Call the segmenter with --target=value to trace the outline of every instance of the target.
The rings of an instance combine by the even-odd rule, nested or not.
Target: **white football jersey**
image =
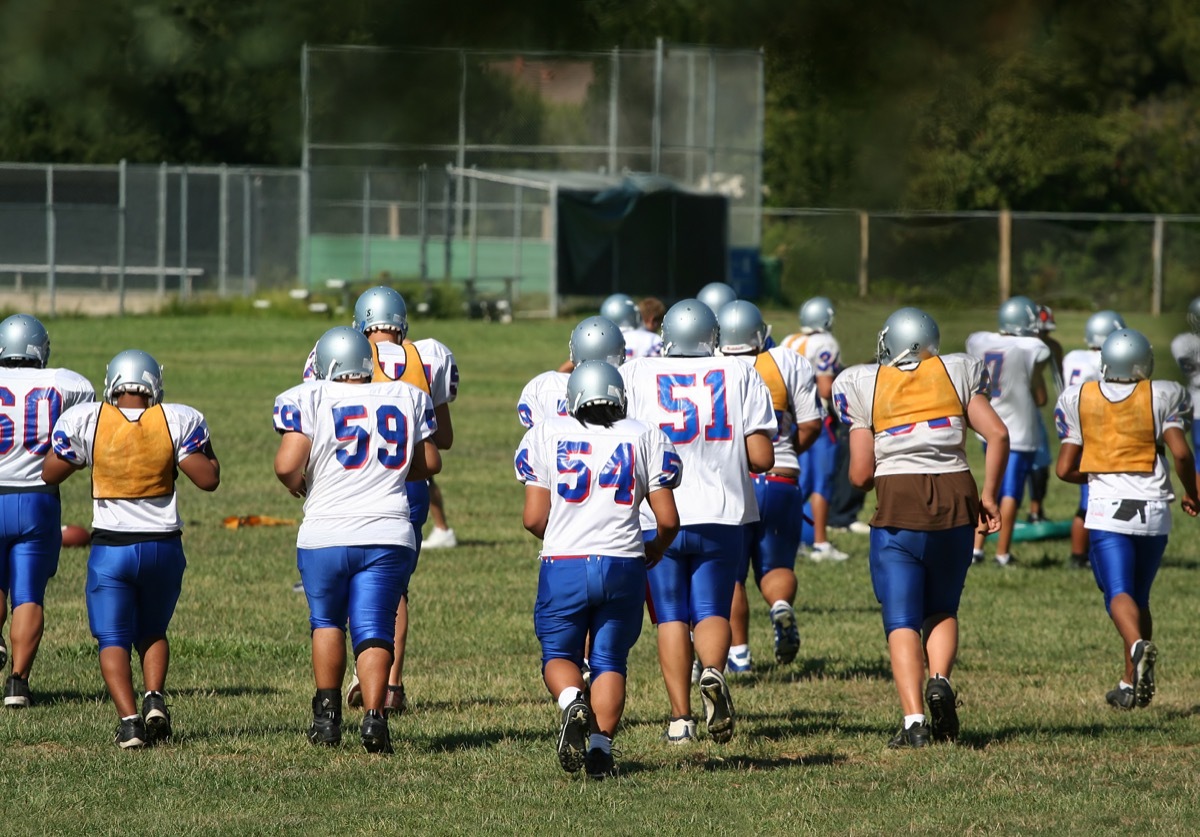
[[[633,328],[631,329],[622,329],[622,335],[625,341],[627,360],[644,357],[660,357],[662,347],[662,340],[660,334],[641,328]]]
[[[93,528],[117,532],[142,533],[159,533],[179,530],[183,527],[176,504],[177,490],[167,496],[136,499],[93,499]],[[97,402],[75,405],[61,415],[53,430],[53,448],[56,453],[74,464],[91,465],[93,460],[93,444],[102,403]],[[203,450],[209,441],[209,430],[203,415],[192,407],[180,404],[163,403],[162,407],[174,448],[176,463]],[[144,410],[140,408],[121,408],[121,412],[131,421],[136,421]]]
[[[51,433],[58,419],[64,411],[74,406],[94,401],[94,389],[88,380],[69,370],[58,368],[39,369],[15,367],[0,367],[0,487],[45,486],[41,479],[42,459],[51,448]]]
[[[1050,351],[1046,344],[1036,337],[1026,337],[989,332],[976,332],[967,337],[966,352],[984,362],[988,376],[991,404],[1008,429],[1010,440],[1010,450],[1021,452],[1036,451],[1039,444],[1038,407],[1034,401],[1031,388],[1032,373],[1037,364],[1050,360]]]
[[[546,488],[551,492],[551,508],[541,553],[545,556],[572,555],[645,556],[638,511],[646,495],[661,488],[674,488],[679,484],[682,467],[681,459],[662,431],[642,421],[626,418],[605,429],[602,425],[584,426],[574,418],[548,417],[526,433],[516,453],[515,468],[518,481]]]
[[[873,423],[876,382],[880,367],[877,363],[852,366],[841,373],[833,383],[833,400],[839,419],[853,431],[857,429],[872,430],[876,462],[875,475],[955,473],[969,470],[965,450],[966,406],[975,394],[986,394],[986,377],[982,362],[968,355],[955,353],[922,362],[927,363],[941,361],[962,406],[963,415],[935,418],[876,432]]]
[[[1064,388],[1091,381],[1097,381],[1101,379],[1100,362],[1100,349],[1073,349],[1064,356],[1062,370],[1062,377],[1064,384]]]
[[[420,356],[435,407],[453,402],[458,394],[459,372],[454,356],[446,345],[432,338],[412,342]],[[380,365],[386,375],[393,380],[398,380],[405,370],[407,363],[407,356],[401,344],[385,342],[375,344]],[[315,359],[315,346],[306,361],[302,377],[304,381],[316,380],[313,370]]]
[[[523,388],[517,404],[518,419],[524,427],[529,428],[552,416],[568,416],[567,397],[567,384],[570,374],[551,370],[537,375]]]
[[[1186,381],[1192,400],[1195,419],[1200,420],[1200,335],[1189,332],[1185,332],[1176,336],[1171,342],[1171,351],[1179,366]]]
[[[816,375],[824,375],[835,376],[842,371],[840,348],[837,340],[830,332],[816,332],[811,334],[797,333],[791,334],[784,338],[781,345],[798,353],[808,360]]]
[[[777,365],[787,393],[787,410],[773,409],[778,427],[773,440],[776,468],[799,469],[799,463],[793,440],[798,424],[822,419],[825,415],[818,405],[815,378],[811,365],[805,358],[795,351],[782,347],[774,347],[767,352]],[[754,368],[756,355],[734,355],[739,359]]]
[[[774,437],[777,426],[768,389],[759,376],[740,359],[719,356],[691,358],[643,358],[627,362],[619,369],[626,385],[628,415],[663,429],[684,463],[684,475],[676,496],[682,526],[705,523],[742,524],[759,520],[744,438],[758,430]],[[643,528],[651,528],[654,522],[647,507],[643,509]]]
[[[403,381],[362,384],[315,381],[292,387],[275,399],[274,426],[278,432],[301,432],[313,442],[306,469],[308,489],[296,545],[302,549],[346,545],[395,544],[415,548],[405,484],[415,447],[437,430],[433,402],[427,394]]]
[[[1147,535],[1167,534],[1170,529],[1169,504],[1174,498],[1166,453],[1160,449],[1156,456],[1153,473],[1088,473],[1088,508],[1084,523],[1087,528]],[[1176,382],[1152,381],[1151,397],[1156,441],[1161,445],[1163,432],[1170,428],[1183,429],[1192,408],[1190,396],[1183,386]],[[1067,388],[1058,399],[1055,411],[1056,428],[1061,441],[1082,446],[1079,412],[1081,384]],[[1128,520],[1115,520],[1112,515],[1122,500],[1143,500],[1152,502],[1144,521],[1139,514]],[[1136,384],[1101,381],[1099,385],[1102,394],[1110,401],[1117,402],[1125,399],[1132,393]]]

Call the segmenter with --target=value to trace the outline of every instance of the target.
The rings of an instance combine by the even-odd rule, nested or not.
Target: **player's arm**
[[[664,552],[674,540],[681,526],[672,488],[661,488],[649,493],[646,497],[655,516],[657,529],[655,538],[645,544],[646,563],[648,567],[652,567],[660,561]]]
[[[1200,513],[1200,499],[1197,495],[1197,485],[1194,455],[1189,446],[1183,430],[1178,427],[1169,427],[1163,431],[1163,440],[1172,453],[1176,473],[1181,483],[1185,495],[1181,502],[1182,509],[1189,515],[1195,517]]]
[[[311,440],[301,432],[289,431],[281,434],[280,445],[274,460],[274,468],[277,477],[293,496],[302,498],[306,496],[307,488],[305,477],[305,469],[308,462],[312,444]]]
[[[548,522],[551,505],[551,494],[549,489],[526,482],[525,491],[525,500],[523,514],[523,526],[532,534],[539,539],[544,539],[545,532]]]
[[[1009,457],[1009,436],[1007,428],[992,406],[988,394],[976,393],[967,402],[967,419],[971,427],[984,438],[986,445],[984,482],[980,492],[980,513],[979,530],[991,533],[999,531],[1002,523],[997,498]]]
[[[438,447],[432,437],[415,446],[407,479],[412,480],[428,479],[441,471],[442,463]]]
[[[874,434],[869,428],[859,427],[852,428],[849,434],[849,455],[848,478],[852,485],[862,491],[870,491],[874,486],[874,479],[876,464],[874,441]]]
[[[434,406],[434,412],[437,423],[437,428],[431,438],[439,450],[449,450],[453,444],[454,432],[448,403]]]
[[[1056,465],[1056,476],[1065,482],[1076,484],[1086,484],[1088,480],[1086,473],[1082,473],[1079,469],[1082,447],[1074,443],[1063,441],[1060,445],[1060,450]]]
[[[775,462],[774,449],[771,437],[766,431],[755,431],[744,437],[750,473],[765,473],[773,467]]]
[[[199,489],[206,491],[214,491],[220,485],[220,465],[213,449],[211,438],[205,444],[203,449],[187,456],[179,462],[178,467]]]
[[[1031,373],[1030,384],[1031,390],[1035,404],[1040,407],[1046,404],[1048,399],[1048,395],[1045,380],[1045,371],[1048,361],[1043,360],[1036,363]]]
[[[831,374],[817,373],[815,377],[818,395],[824,405],[828,408],[832,398],[832,388],[835,376]]]
[[[42,472],[42,481],[49,485],[61,484],[72,474],[84,467],[83,463],[74,463],[62,457],[56,451],[50,450],[43,459]]]
[[[821,432],[822,425],[822,421],[818,419],[801,423],[796,426],[796,431],[793,440],[793,445],[797,453],[802,453],[811,447]]]

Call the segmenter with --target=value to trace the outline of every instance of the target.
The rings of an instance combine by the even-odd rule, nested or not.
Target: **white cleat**
[[[422,539],[422,549],[455,548],[458,544],[454,530],[449,528],[445,529],[434,527],[427,538]]]
[[[838,549],[830,543],[827,542],[823,544],[815,544],[811,547],[809,558],[814,561],[821,562],[842,562],[849,558],[848,554]]]

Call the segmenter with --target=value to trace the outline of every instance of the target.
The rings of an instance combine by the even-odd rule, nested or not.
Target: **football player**
[[[1192,399],[1194,413],[1192,418],[1191,433],[1194,450],[1200,450],[1200,297],[1196,297],[1189,303],[1187,316],[1190,331],[1179,334],[1172,340],[1171,351],[1184,377]]]
[[[1049,476],[1049,468],[1052,460],[1049,445],[1049,438],[1040,409],[1037,413],[1038,445],[1029,475],[1030,506],[1027,521],[1032,524],[1044,521],[1043,503],[1048,490]],[[1050,334],[1057,328],[1052,309],[1046,305],[1040,303],[1037,307],[1038,324],[1037,335],[1050,351],[1050,357],[1048,365],[1054,384],[1055,397],[1063,390],[1064,384],[1060,372],[1064,358],[1062,345]]]
[[[449,405],[457,398],[459,372],[451,350],[439,341],[429,338],[414,342],[408,339],[407,305],[400,293],[386,286],[376,286],[364,291],[355,303],[354,327],[364,334],[373,347],[373,382],[405,381],[431,396],[438,425],[433,441],[441,451],[450,449],[454,437]],[[395,650],[385,704],[385,713],[401,715],[407,708],[407,698],[402,679],[409,621],[408,592],[401,597],[395,629]],[[419,558],[422,546],[421,531],[429,513],[431,494],[428,478],[418,477],[406,490]],[[348,687],[347,702],[353,707],[361,704],[359,685],[355,676]],[[306,380],[317,374],[313,366],[315,348],[304,371]]]
[[[1091,315],[1086,322],[1084,332],[1086,349],[1077,349],[1067,353],[1062,360],[1062,378],[1065,386],[1077,385],[1101,379],[1100,362],[1100,349],[1108,335],[1127,326],[1120,314],[1111,310],[1102,310]],[[1070,567],[1078,569],[1089,568],[1088,549],[1088,534],[1084,522],[1088,500],[1088,486],[1082,483],[1079,487],[1080,501],[1073,519],[1070,536],[1071,544]]]
[[[52,431],[53,451],[42,460],[42,480],[55,486],[77,471],[90,465],[93,502],[93,533],[89,557],[86,599],[90,631],[98,641],[101,674],[120,718],[115,740],[120,749],[136,749],[171,738],[171,719],[163,694],[170,656],[167,632],[180,592],[186,562],[181,539],[182,520],[178,512],[176,482],[180,471],[202,490],[215,491],[220,481],[220,468],[203,414],[186,405],[163,403],[162,369],[152,356],[140,350],[119,352],[106,367],[103,403],[78,404],[63,412]],[[145,691],[139,714],[132,681],[131,647],[137,648],[141,661]]]
[[[690,695],[693,646],[702,668],[699,684],[709,734],[720,744],[730,740],[734,732],[734,708],[722,670],[727,660],[731,639],[729,619],[736,572],[745,548],[744,526],[759,519],[750,474],[766,472],[774,466],[773,438],[778,430],[767,387],[749,365],[736,358],[713,357],[718,343],[718,321],[707,305],[693,298],[676,303],[663,317],[663,357],[631,360],[620,369],[627,386],[629,415],[661,428],[675,445],[684,465],[684,477],[677,494],[682,530],[649,574],[650,607],[658,629],[659,658],[672,712],[665,739],[678,744],[695,739],[696,723],[691,714]],[[644,507],[642,527],[649,537],[655,523]]]
[[[545,684],[563,713],[557,751],[562,768],[573,773],[584,767],[595,780],[618,775],[612,753],[612,739],[623,712],[628,653],[641,633],[647,566],[656,562],[678,532],[679,519],[672,492],[680,479],[682,462],[660,428],[627,417],[624,383],[614,366],[594,360],[581,362],[571,374],[567,387],[569,417],[551,416],[527,432],[515,455],[516,476],[525,486],[524,527],[543,541],[534,626],[542,647],[542,670]],[[643,542],[638,509],[645,498],[655,519],[654,536]],[[590,637],[590,690],[585,694],[582,666],[586,637]]]
[[[1039,327],[1038,305],[1025,296],[1014,296],[1001,305],[998,314],[999,332],[975,332],[966,339],[966,352],[985,364],[989,385],[989,395],[993,408],[1009,429],[1009,455],[1000,492],[1002,526],[998,534],[995,560],[1001,567],[1015,564],[1010,549],[1016,517],[1039,445],[1038,422],[1039,407],[1047,402],[1047,390],[1043,373],[1051,358],[1050,349],[1037,336]],[[983,562],[985,534],[978,534],[973,555],[975,563]]]
[[[642,309],[645,305],[648,310],[653,311],[653,303],[657,303],[658,308],[662,309],[662,303],[652,298],[644,299],[642,305],[635,304],[632,298],[624,294],[612,294],[601,304],[600,315],[618,326],[625,340],[626,359],[651,356],[659,356],[661,352],[661,339],[657,332],[657,326],[647,325],[647,318]],[[571,371],[565,365],[561,371]],[[658,317],[660,323],[662,314],[660,309]]]
[[[814,374],[808,362],[796,352],[783,347],[763,350],[768,329],[758,308],[748,301],[738,300],[724,305],[718,317],[720,354],[740,358],[753,367],[768,387],[778,427],[773,440],[775,463],[769,472],[752,475],[760,520],[747,526],[747,548],[737,574],[731,613],[732,642],[726,667],[727,673],[747,673],[753,668],[748,641],[749,607],[745,584],[749,569],[753,567],[756,583],[769,608],[774,631],[774,656],[780,665],[794,661],[801,641],[793,607],[797,589],[794,567],[800,539],[803,499],[800,495],[798,453],[808,449],[820,432],[822,415],[816,398]]]
[[[64,409],[94,400],[94,388],[85,378],[69,370],[47,367],[50,355],[50,339],[42,323],[31,315],[17,314],[0,321],[0,405],[7,409],[0,425],[0,537],[0,628],[4,624],[9,600],[13,609],[10,637],[12,645],[12,672],[5,682],[4,706],[16,709],[30,707],[32,700],[28,679],[44,632],[44,594],[50,577],[56,574],[62,538],[60,501],[57,487],[47,485],[41,478],[42,461],[51,447],[51,430]],[[0,636],[0,670],[7,660],[8,652]]]
[[[1093,573],[1104,596],[1106,609],[1123,641],[1124,668],[1122,681],[1105,695],[1110,706],[1121,711],[1149,705],[1155,692],[1155,666],[1158,650],[1153,640],[1153,622],[1149,603],[1151,587],[1163,556],[1171,526],[1170,504],[1174,497],[1163,445],[1170,449],[1183,490],[1182,509],[1194,518],[1200,510],[1193,452],[1189,448],[1184,429],[1192,408],[1187,390],[1177,382],[1151,381],[1154,359],[1149,340],[1133,329],[1118,329],[1107,337],[1101,349],[1102,380],[1069,386],[1056,403],[1055,420],[1062,443],[1056,469],[1059,479],[1089,486],[1086,525],[1090,532],[1090,557]]]
[[[603,360],[615,366],[623,364],[627,355],[624,334],[614,322],[603,316],[593,316],[583,320],[573,329],[569,341],[569,358],[564,367],[572,368],[586,360]],[[517,403],[518,420],[527,430],[549,417],[568,415],[566,387],[570,371],[550,370],[536,376],[523,388]]]
[[[893,748],[923,747],[932,741],[954,741],[959,731],[955,694],[949,680],[958,649],[958,608],[970,561],[974,531],[999,529],[997,491],[1007,456],[1007,430],[986,396],[986,375],[982,362],[964,354],[939,355],[940,331],[931,317],[917,308],[903,308],[890,315],[878,336],[878,363],[851,367],[838,376],[832,391],[842,421],[850,426],[850,480],[865,490],[875,489],[878,507],[871,522],[870,569],[875,596],[880,601],[893,675],[904,716],[903,727],[888,745]],[[968,426],[985,437],[987,445],[983,490],[978,492],[968,464],[964,440]],[[929,702],[928,723],[923,703]]]
[[[784,338],[781,345],[796,352],[808,360],[816,375],[818,397],[825,411],[824,425],[817,439],[800,458],[801,492],[809,504],[812,521],[812,544],[808,554],[815,561],[845,561],[849,556],[828,541],[829,502],[833,494],[833,483],[837,460],[838,439],[835,424],[837,417],[831,406],[832,383],[842,368],[839,343],[831,332],[836,314],[829,298],[817,296],[803,302],[798,313],[800,331]]]
[[[345,630],[349,623],[362,704],[366,710],[361,726],[361,741],[368,752],[389,754],[392,750],[384,708],[396,639],[397,611],[416,563],[418,543],[407,496],[409,488],[441,469],[441,461],[436,442],[436,407],[425,390],[402,381],[373,382],[381,358],[361,329],[343,326],[332,329],[319,339],[314,351],[316,379],[283,392],[275,401],[274,424],[281,437],[275,460],[275,474],[294,496],[305,498],[304,517],[297,536],[297,561],[310,611],[314,679],[313,720],[307,735],[312,744],[335,746],[341,742],[341,687],[346,665]]]

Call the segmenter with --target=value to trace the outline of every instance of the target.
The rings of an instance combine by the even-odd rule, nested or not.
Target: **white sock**
[[[590,737],[590,749],[598,749],[606,753],[611,753],[612,741],[609,737],[599,733],[593,733]]]
[[[1134,688],[1132,684],[1128,683],[1123,680],[1118,683],[1120,689],[1125,690],[1131,690]]]
[[[815,549],[819,551],[825,551],[831,548],[831,543],[827,541],[823,542],[814,542],[812,546]]]
[[[123,721],[128,721],[140,719],[140,714],[135,713],[135,714],[128,716],[124,716],[120,719]]]
[[[945,682],[949,685],[950,682],[948,678],[938,673],[934,673],[930,679],[939,679]]]
[[[582,695],[582,691],[575,687],[567,687],[558,695],[557,702],[560,709],[564,710],[575,700]]]
[[[785,600],[778,600],[771,605],[771,610],[775,610],[777,608],[787,607],[791,607],[791,604]]]
[[[1007,564],[1011,557],[1010,553],[996,553],[996,561],[1000,564]]]
[[[926,716],[923,714],[904,715],[904,728],[908,729],[913,726],[925,723]]]
[[[742,656],[749,656],[749,647],[746,643],[741,645],[731,645],[729,652],[729,657]]]
[[[973,549],[973,558],[983,558],[985,553],[983,549]]]

